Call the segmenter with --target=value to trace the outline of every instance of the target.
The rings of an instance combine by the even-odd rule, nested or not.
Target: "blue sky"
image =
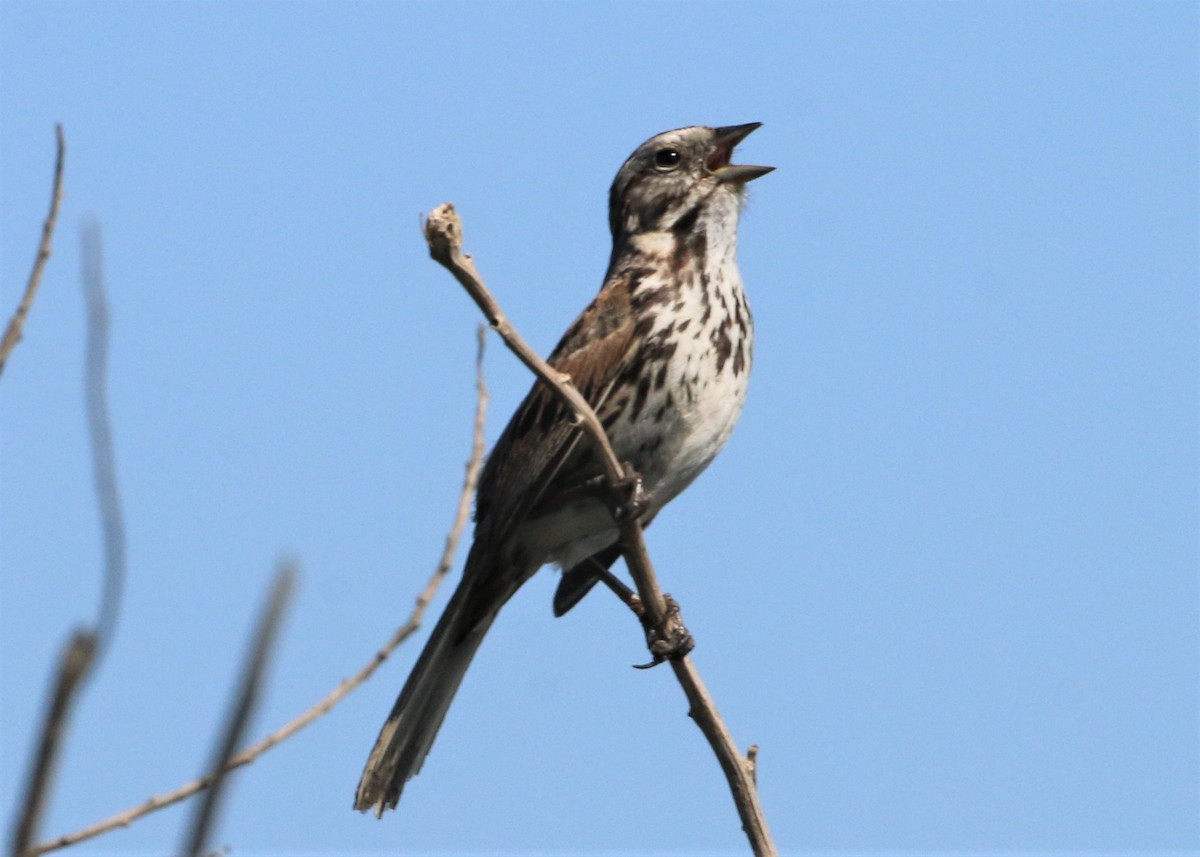
[[[763,121],[741,158],[779,168],[752,187],[739,252],[758,331],[748,407],[726,452],[648,533],[659,571],[698,640],[695,659],[739,743],[761,745],[759,787],[778,842],[787,853],[1197,853],[1200,840],[1200,591],[1197,580],[1197,12],[1194,3],[358,4],[5,3],[0,8],[0,285],[5,315],[17,303],[46,208],[56,120],[69,139],[66,196],[55,252],[25,336],[0,382],[0,807],[13,807],[52,664],[67,629],[93,615],[100,554],[82,405],[83,320],[77,226],[88,213],[102,222],[112,315],[111,404],[131,566],[117,639],[77,710],[44,835],[74,830],[190,779],[204,766],[274,561],[295,555],[303,573],[253,735],[287,721],[360,666],[404,617],[440,552],[470,440],[475,307],[424,251],[417,215],[451,199],[465,218],[467,246],[513,321],[544,352],[597,289],[607,257],[606,189],[622,159],[647,136],[680,125]],[[613,600],[594,596],[562,621],[550,617],[554,572],[546,569],[511,602],[490,634],[425,768],[382,824],[349,809],[362,762],[423,638],[414,640],[342,707],[237,775],[215,840],[239,854],[719,854],[745,848],[725,786],[669,672],[630,670],[646,656],[636,626]],[[178,847],[186,814],[177,807],[76,849],[79,854],[161,854]],[[530,380],[494,340],[487,359],[493,439]]]

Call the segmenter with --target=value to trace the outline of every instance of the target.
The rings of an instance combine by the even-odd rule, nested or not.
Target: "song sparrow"
[[[646,523],[712,461],[728,439],[743,405],[751,359],[753,326],[736,261],[737,225],[746,183],[774,168],[731,164],[732,149],[761,123],[724,127],[688,127],[657,135],[640,146],[620,168],[610,191],[609,216],[613,247],[602,289],[566,332],[548,362],[569,375],[600,417],[617,455],[640,474],[645,499],[640,518]],[[536,383],[508,424],[484,467],[477,496],[475,534],[463,577],[415,665],[376,741],[356,791],[355,808],[382,811],[396,805],[406,781],[419,771],[481,640],[509,597],[544,564],[555,563],[568,570],[555,601],[556,613],[565,612],[586,592],[594,578],[590,557],[606,566],[616,560],[618,528],[609,505],[594,487],[600,464],[558,399]]]

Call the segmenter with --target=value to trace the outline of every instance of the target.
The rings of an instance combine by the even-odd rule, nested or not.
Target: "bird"
[[[773,167],[732,164],[733,151],[761,122],[719,127],[690,126],[657,134],[636,148],[619,169],[608,193],[612,249],[601,290],[563,335],[547,362],[568,375],[598,416],[618,457],[639,479],[638,505],[632,512],[646,525],[708,466],[725,445],[743,408],[752,358],[753,324],[736,259],[737,231],[747,183],[772,171]],[[405,785],[421,768],[484,636],[509,598],[543,566],[555,563],[565,571],[552,607],[558,616],[570,609],[617,557],[621,510],[596,488],[603,468],[570,411],[542,383],[535,383],[503,431],[486,461],[476,494],[474,538],[461,579],[403,687],[371,750],[355,794],[354,808],[382,814],[397,805]]]

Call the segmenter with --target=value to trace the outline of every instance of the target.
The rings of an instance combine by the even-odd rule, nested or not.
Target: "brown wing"
[[[538,380],[515,413],[491,453],[481,477],[476,506],[476,543],[481,546],[501,544],[532,508],[602,472],[587,448],[579,443],[582,436],[557,398]],[[614,410],[613,388],[629,364],[635,337],[635,320],[630,296],[648,270],[630,269],[616,273],[567,331],[547,362],[568,375],[602,420]]]

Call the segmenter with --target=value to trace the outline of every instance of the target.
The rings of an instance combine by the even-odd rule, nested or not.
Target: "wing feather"
[[[533,508],[552,500],[554,495],[578,486],[602,472],[598,463],[588,466],[589,449],[580,446],[582,434],[565,412],[565,406],[538,380],[514,414],[489,457],[481,477],[476,506],[476,542],[482,546],[499,546]],[[603,421],[614,387],[630,362],[634,350],[635,315],[630,297],[648,270],[635,268],[617,272],[566,332],[547,362],[569,376]],[[564,471],[570,474],[570,481],[559,477]]]

